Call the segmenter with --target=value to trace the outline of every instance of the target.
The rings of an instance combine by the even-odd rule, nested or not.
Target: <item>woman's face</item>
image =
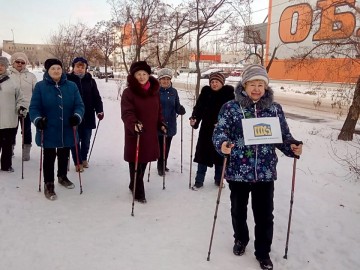
[[[254,81],[250,81],[246,82],[245,86],[245,90],[248,96],[254,101],[258,101],[265,93],[266,85],[264,81],[262,80],[252,80]]]
[[[82,63],[76,63],[74,66],[74,74],[77,75],[84,75],[86,72],[86,64]]]
[[[0,64],[0,75],[6,72],[6,66],[2,64]]]
[[[223,86],[221,82],[219,80],[213,79],[212,81],[211,79],[210,86],[213,91],[219,91]]]
[[[48,72],[51,78],[56,82],[60,81],[60,79],[62,75],[62,69],[60,65],[53,65],[49,68]]]
[[[171,83],[171,79],[168,77],[164,77],[160,79],[159,78],[160,85],[161,87],[166,88],[170,87]]]
[[[146,71],[140,70],[139,71],[135,72],[134,76],[138,81],[141,85],[145,85],[148,81],[150,76]]]

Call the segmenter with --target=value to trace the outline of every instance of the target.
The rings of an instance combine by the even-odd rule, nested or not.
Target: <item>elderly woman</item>
[[[124,123],[125,136],[124,153],[124,159],[129,163],[130,177],[129,188],[132,192],[134,187],[136,146],[137,142],[137,134],[140,134],[138,163],[136,184],[135,189],[135,199],[142,203],[146,203],[145,191],[144,186],[143,179],[146,168],[148,162],[154,161],[159,158],[159,154],[158,131],[166,132],[166,126],[163,122],[159,93],[159,83],[154,77],[150,76],[151,72],[150,66],[144,61],[133,62],[130,68],[130,73],[127,78],[128,86],[123,92],[121,100],[121,116]]]
[[[0,140],[1,162],[1,171],[15,172],[12,166],[12,146],[14,139],[19,115],[26,115],[27,112],[25,99],[23,98],[23,94],[17,84],[9,78],[7,70],[9,63],[7,57],[0,57]]]
[[[67,166],[69,155],[70,147],[74,146],[74,131],[81,122],[84,112],[84,106],[78,89],[75,83],[68,81],[62,67],[62,62],[57,59],[47,59],[44,64],[45,70],[43,80],[36,84],[29,108],[30,118],[37,128],[36,136],[35,140],[37,145],[44,148],[43,168],[44,182],[44,193],[46,198],[54,201],[57,197],[54,187],[54,166],[56,155],[58,160],[58,168],[57,175],[59,184],[69,189],[74,188],[74,184],[67,178]]]

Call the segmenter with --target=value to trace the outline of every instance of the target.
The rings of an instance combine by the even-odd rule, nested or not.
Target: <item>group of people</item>
[[[91,74],[87,72],[88,64],[86,59],[81,57],[75,58],[72,63],[72,72],[68,74],[63,73],[63,65],[60,60],[53,58],[47,59],[44,63],[45,72],[42,81],[37,82],[36,77],[25,67],[29,62],[25,52],[16,52],[11,57],[11,68],[6,57],[0,57],[0,135],[1,171],[13,172],[12,161],[13,150],[19,121],[21,126],[23,140],[22,145],[22,159],[26,161],[30,160],[30,151],[32,144],[31,121],[36,127],[36,133],[35,140],[37,145],[43,148],[43,160],[44,194],[47,199],[53,200],[57,198],[54,184],[55,180],[54,171],[56,156],[58,161],[57,176],[59,184],[69,189],[76,187],[67,177],[68,165],[71,151],[76,171],[81,172],[89,166],[87,159],[92,131],[95,127],[95,113],[99,121],[104,118],[103,103],[97,87],[96,81],[92,78]]]
[[[270,255],[273,234],[274,182],[277,178],[276,166],[277,162],[276,147],[288,157],[297,158],[302,154],[302,145],[295,140],[290,132],[281,104],[274,102],[274,93],[269,84],[269,79],[266,69],[260,65],[250,65],[243,71],[242,80],[235,88],[225,84],[225,77],[219,71],[209,76],[209,85],[203,87],[194,107],[190,119],[190,126],[194,129],[200,128],[194,159],[198,164],[193,190],[202,189],[208,167],[215,167],[214,180],[215,185],[223,188],[221,176],[224,156],[229,156],[224,173],[230,189],[231,213],[234,236],[233,253],[238,256],[243,255],[250,238],[247,223],[247,207],[250,192],[255,224],[255,255],[262,269],[274,269]],[[43,171],[45,197],[51,200],[56,199],[54,184],[54,163],[57,155],[58,161],[57,177],[60,184],[68,188],[74,188],[74,184],[67,178],[67,167],[70,149],[76,170],[80,173],[89,166],[87,159],[91,135],[96,123],[95,114],[100,122],[104,116],[102,101],[95,81],[87,70],[88,64],[86,59],[78,57],[73,60],[71,74],[64,74],[61,61],[57,59],[49,59],[44,62],[45,73],[42,81],[36,83],[36,79],[23,67],[28,61],[24,53],[17,53],[11,58],[12,66],[7,72],[9,63],[5,57],[0,57],[0,130],[1,170],[12,171],[11,156],[15,131],[20,118],[24,135],[24,160],[30,160],[31,136],[30,120],[36,127],[36,144],[44,149]],[[178,115],[183,115],[187,112],[180,102],[178,93],[172,84],[173,70],[166,68],[160,69],[157,79],[151,75],[151,68],[146,61],[136,61],[130,66],[126,87],[121,98],[121,115],[124,125],[124,160],[128,163],[130,179],[129,188],[138,202],[147,203],[143,177],[148,163],[156,160],[158,173],[161,177],[168,172],[167,162],[172,139],[177,133],[176,119]],[[282,142],[269,144],[265,143],[252,144],[245,140],[244,135],[246,128],[244,120],[258,118],[272,118],[279,122]]]
[[[259,263],[261,269],[273,269],[273,264],[270,258],[271,247],[273,236],[274,182],[277,178],[276,166],[277,162],[276,148],[283,152],[287,157],[298,158],[302,152],[302,144],[295,140],[291,134],[281,105],[274,101],[273,91],[269,85],[269,79],[266,69],[260,65],[250,65],[243,71],[242,80],[235,88],[225,84],[225,77],[219,72],[210,74],[209,85],[203,87],[194,107],[190,120],[191,127],[197,129],[201,123],[194,159],[198,164],[193,190],[202,189],[208,167],[215,167],[214,182],[219,188],[223,188],[221,178],[224,156],[229,156],[225,172],[225,178],[229,185],[230,191],[231,213],[234,236],[233,253],[238,256],[243,255],[250,238],[247,223],[247,207],[250,192],[252,197],[252,207],[255,224],[255,256]],[[129,164],[130,178],[129,190],[135,191],[135,199],[142,203],[146,203],[143,177],[146,169],[147,163],[158,160],[157,166],[159,175],[163,175],[167,169],[166,165],[172,137],[176,134],[176,114],[185,115],[185,109],[180,104],[177,92],[171,85],[172,72],[166,68],[159,71],[157,81],[151,74],[151,68],[144,60],[132,64],[127,78],[128,86],[123,93],[121,101],[121,113],[125,131],[124,158]],[[243,131],[250,128],[243,121],[251,118],[270,118],[278,122],[281,135],[281,142],[269,144],[263,142],[252,144],[245,140]],[[163,157],[162,145],[167,148]]]

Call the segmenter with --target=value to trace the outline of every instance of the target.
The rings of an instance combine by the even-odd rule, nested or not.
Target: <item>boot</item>
[[[30,159],[30,154],[31,146],[33,145],[29,144],[24,144],[23,149],[23,155],[22,159],[25,161],[29,161]]]
[[[68,189],[72,189],[76,186],[66,177],[68,176],[59,176],[58,179],[58,183]]]
[[[84,160],[82,163],[83,168],[89,168],[89,165],[87,160]]]
[[[46,198],[50,200],[56,200],[57,198],[57,196],[54,190],[54,183],[50,182],[44,184],[44,193]]]

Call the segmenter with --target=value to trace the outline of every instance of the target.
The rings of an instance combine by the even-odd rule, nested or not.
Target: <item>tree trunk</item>
[[[338,137],[338,140],[348,141],[352,141],[353,139],[353,135],[355,130],[356,124],[358,120],[360,112],[360,76],[359,76],[357,81],[356,86],[354,93],[353,101],[351,105],[346,119],[344,123],[340,133]]]

